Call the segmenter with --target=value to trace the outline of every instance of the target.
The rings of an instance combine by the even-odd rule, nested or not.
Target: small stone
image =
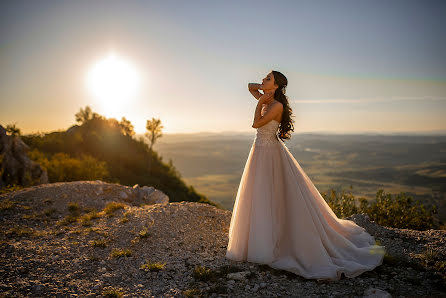
[[[241,280],[241,281],[246,280],[247,275],[251,272],[249,271],[244,271],[242,272],[228,273],[227,276],[228,279]]]
[[[387,292],[383,290],[376,288],[370,287],[372,288],[368,288],[364,293],[364,294],[363,298],[391,298],[392,296]]]
[[[32,286],[31,291],[36,294],[42,293],[45,288],[45,286],[41,284],[36,284]]]

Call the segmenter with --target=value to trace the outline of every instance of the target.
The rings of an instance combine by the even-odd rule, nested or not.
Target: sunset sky
[[[94,111],[107,117],[126,118],[132,122],[137,133],[144,133],[146,119],[161,118],[165,133],[239,131],[256,131],[251,127],[257,100],[247,91],[248,82],[259,82],[271,69],[281,71],[288,79],[287,95],[295,115],[295,132],[402,132],[446,130],[446,1],[440,1],[203,1],[71,1],[1,1],[0,15],[0,125],[15,123],[24,133],[45,132],[68,128],[75,123],[75,112],[89,104]]]

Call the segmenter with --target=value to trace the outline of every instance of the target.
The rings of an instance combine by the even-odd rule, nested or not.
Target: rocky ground
[[[290,272],[273,269],[265,265],[227,260],[225,256],[231,212],[219,209],[209,205],[189,202],[171,203],[157,190],[91,181],[80,181],[67,183],[44,184],[0,196],[0,211],[1,233],[0,283],[1,297],[44,296],[123,297],[277,297],[281,296],[372,297],[446,296],[445,278],[446,248],[446,231],[438,230],[420,231],[383,227],[369,221],[366,215],[355,215],[349,218],[364,228],[386,247],[387,254],[382,265],[353,279],[343,277],[338,281],[307,280]]]

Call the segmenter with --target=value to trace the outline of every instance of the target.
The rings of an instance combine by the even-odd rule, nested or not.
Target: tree
[[[161,125],[161,121],[160,119],[156,119],[152,117],[152,120],[147,120],[146,127],[147,131],[144,135],[149,139],[150,143],[149,151],[150,155],[149,160],[149,173],[151,172],[152,154],[152,148],[156,141],[156,140],[162,136],[161,129],[164,127]]]
[[[100,119],[104,119],[106,118],[96,112],[92,112],[92,111],[91,107],[87,105],[84,110],[81,108],[79,112],[75,114],[76,119],[77,123],[78,121],[81,125],[88,121],[92,119],[98,118]]]
[[[13,124],[8,124],[6,127],[6,132],[10,134],[12,136],[20,136],[21,134],[21,130],[17,127],[15,123]]]
[[[125,135],[131,136],[135,135],[134,128],[134,127],[129,120],[128,120],[124,117],[122,117],[122,119],[120,123],[118,124],[121,126],[122,130]]]
[[[93,114],[91,108],[87,105],[84,110],[81,108],[79,112],[75,114],[76,120],[76,121],[81,123],[82,124],[93,118]]]

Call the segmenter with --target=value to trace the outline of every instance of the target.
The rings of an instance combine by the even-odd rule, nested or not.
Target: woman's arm
[[[251,94],[258,100],[263,94],[258,91],[260,89],[260,85],[262,84],[256,83],[248,83],[248,88]]]
[[[264,103],[270,103],[273,96],[273,92],[269,92],[264,94],[263,94],[258,101],[256,108],[253,122],[252,126],[253,128],[257,128],[264,125],[264,121],[260,121],[263,119],[261,115],[261,110]],[[272,114],[267,112],[264,117],[267,116],[266,114],[268,114]],[[261,124],[260,126],[256,126],[259,124]],[[269,118],[270,116],[268,115],[268,117]],[[266,124],[269,120],[266,123],[265,121]]]
[[[261,111],[263,104],[263,102],[259,100],[256,107],[254,118],[252,126],[254,129],[254,125],[259,122],[258,121],[261,117]]]
[[[255,116],[254,121],[252,127],[254,128],[258,128],[268,123],[272,120],[279,114],[283,113],[283,106],[280,102],[272,104],[272,106],[268,108],[268,111],[261,118],[261,112],[262,104],[259,99],[259,102],[256,108]]]

